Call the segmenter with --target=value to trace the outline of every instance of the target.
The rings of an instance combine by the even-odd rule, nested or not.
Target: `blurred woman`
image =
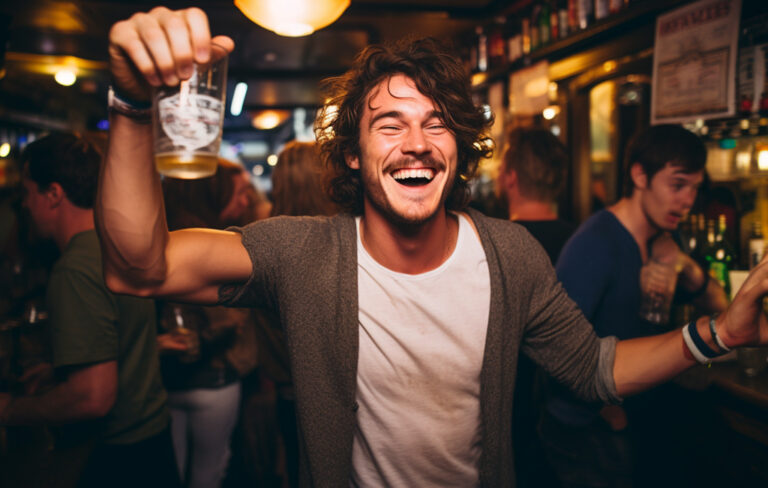
[[[257,357],[254,315],[250,310],[165,303],[162,308],[162,325],[166,332],[157,336],[161,351],[165,352],[161,362],[164,381],[168,390],[175,454],[182,481],[188,488],[220,486],[230,458],[230,437],[237,422],[241,396],[241,378],[256,367]],[[243,167],[221,159],[215,176],[198,180],[163,179],[168,225],[171,230],[193,227],[224,228],[230,225],[244,225],[253,218],[258,196]]]

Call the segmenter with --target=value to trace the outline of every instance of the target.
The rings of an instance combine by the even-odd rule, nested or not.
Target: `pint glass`
[[[227,54],[225,49],[214,44],[211,47],[211,60],[207,65],[195,64],[192,76],[175,87],[165,87],[157,89],[153,98],[153,115],[154,157],[157,170],[160,174],[171,177],[187,179],[201,178],[213,175],[216,171],[218,154],[222,132],[226,92]]]

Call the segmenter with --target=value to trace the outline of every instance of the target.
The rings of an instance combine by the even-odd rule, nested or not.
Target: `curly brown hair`
[[[455,136],[458,150],[458,160],[456,177],[445,205],[449,210],[462,210],[470,200],[469,182],[474,176],[481,158],[491,156],[494,143],[488,133],[494,117],[487,117],[482,108],[473,104],[469,78],[458,57],[435,39],[427,38],[414,41],[406,41],[393,45],[375,45],[367,47],[358,56],[352,68],[343,75],[325,80],[324,87],[328,96],[315,121],[315,132],[327,170],[326,185],[330,197],[344,209],[358,215],[363,212],[363,188],[359,170],[353,170],[346,163],[346,155],[360,156],[359,137],[359,124],[371,91],[382,82],[399,73],[411,79],[421,93],[432,100],[444,118],[443,122]]]

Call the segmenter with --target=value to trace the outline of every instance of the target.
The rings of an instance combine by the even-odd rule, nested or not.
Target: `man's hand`
[[[160,354],[177,353],[182,353],[187,352],[190,348],[188,341],[176,334],[166,333],[157,335],[157,343]]]
[[[752,270],[731,304],[724,313],[717,318],[716,327],[718,334],[727,347],[732,347],[768,344],[768,318],[763,308],[763,300],[768,292],[768,255]]]
[[[173,11],[163,7],[158,7],[147,13],[137,13],[127,20],[116,23],[109,32],[109,44],[110,68],[114,86],[121,93],[134,100],[141,101],[150,100],[151,88],[165,85],[174,86],[191,76],[193,62],[204,63],[209,61],[211,43],[215,43],[231,53],[235,43],[227,36],[218,36],[211,39],[207,16],[202,10],[195,8]]]

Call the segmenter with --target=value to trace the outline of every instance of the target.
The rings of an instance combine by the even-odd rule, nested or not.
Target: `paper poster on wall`
[[[662,15],[657,19],[654,55],[651,113],[652,124],[683,122],[698,118],[707,119],[734,115],[736,111],[736,66],[741,0],[702,0]]]

